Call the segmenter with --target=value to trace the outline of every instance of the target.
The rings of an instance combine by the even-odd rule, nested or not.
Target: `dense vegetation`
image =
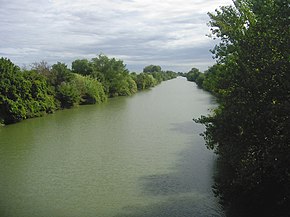
[[[212,36],[220,39],[220,43],[212,50],[218,63],[202,74],[194,69],[186,75],[188,79],[197,82],[199,86],[214,93],[219,98],[219,105],[211,116],[201,118],[197,121],[206,125],[206,131],[204,135],[208,148],[214,149],[219,156],[219,171],[216,176],[214,189],[216,193],[222,199],[230,217],[232,210],[240,208],[240,215],[232,214],[232,216],[290,216],[290,82],[290,18],[289,0],[235,0],[233,6],[222,7],[214,13],[209,13]],[[244,215],[241,210],[245,212],[246,208],[250,212]]]
[[[131,95],[140,90],[148,89],[165,80],[171,79],[176,77],[176,73],[169,71],[163,72],[160,66],[148,66],[144,68],[144,72],[139,74],[135,73],[129,73],[123,61],[108,57],[104,55],[100,55],[90,60],[84,59],[72,61],[72,71],[63,63],[58,62],[50,67],[46,62],[34,63],[32,65],[31,70],[22,70],[8,59],[4,58],[0,58],[0,124],[11,124],[29,118],[41,116],[48,113],[53,113],[56,109],[69,108],[76,105],[101,103],[107,100],[108,97],[123,96]]]

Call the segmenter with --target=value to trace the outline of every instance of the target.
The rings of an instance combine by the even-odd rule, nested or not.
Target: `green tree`
[[[48,77],[48,80],[51,85],[57,88],[60,85],[64,82],[70,82],[73,78],[74,76],[68,68],[66,64],[59,62],[55,63],[57,64],[52,65],[52,68],[50,73]]]
[[[126,66],[123,62],[122,60],[118,60],[114,58],[110,58],[102,54],[97,57],[92,59],[92,64],[95,71],[97,73],[100,75],[100,80],[101,82],[104,86],[105,91],[110,97],[121,95],[130,95],[130,94],[135,91],[129,90],[127,90],[128,86],[129,72],[126,68]]]
[[[62,109],[63,108],[69,108],[80,103],[80,92],[77,88],[77,86],[75,80],[75,74],[72,73],[68,68],[66,64],[59,62],[55,63],[57,64],[52,65],[52,68],[47,78],[48,79],[48,83],[54,88],[55,93],[55,97],[57,101],[56,104],[60,105]]]
[[[248,208],[258,211],[258,215],[269,216],[289,216],[290,192],[289,186],[290,180],[290,135],[288,130],[290,126],[290,108],[289,104],[290,90],[289,38],[290,33],[289,24],[289,2],[285,0],[263,0],[259,1],[253,0],[235,0],[233,6],[222,7],[214,13],[210,13],[212,32],[214,37],[220,38],[221,42],[213,51],[218,63],[211,77],[214,81],[210,84],[208,77],[203,82],[208,88],[219,94],[220,105],[211,116],[199,120],[206,125],[205,139],[209,148],[215,149],[223,166],[227,168],[227,177],[217,176],[216,181],[216,193],[230,205],[239,204],[242,200]]]
[[[130,76],[126,76],[126,81],[128,85],[128,89],[130,90],[130,95],[134,94],[136,93],[138,89],[137,90],[137,85],[134,79]]]
[[[86,59],[79,59],[72,62],[72,71],[73,73],[77,73],[85,76],[88,75],[92,75],[93,73],[93,68],[91,62],[90,62]]]
[[[76,75],[75,78],[77,86],[77,88],[80,92],[80,103],[83,104],[92,104],[99,103],[103,102],[107,100],[107,97],[104,91],[103,87],[101,83],[95,79],[88,76]]]
[[[136,83],[131,76],[127,75],[124,77],[120,75],[116,77],[115,78],[111,84],[111,96],[128,96],[133,94],[137,92],[137,87]]]
[[[167,70],[169,71],[166,71],[164,72],[165,76],[165,80],[168,80],[173,79],[177,77],[177,73],[173,71]]]
[[[148,73],[161,72],[161,67],[158,65],[151,65],[144,67],[143,71],[144,73]]]
[[[157,82],[151,74],[143,73],[141,73],[136,76],[136,80],[137,88],[140,90],[148,89],[155,86],[157,83]]]
[[[28,118],[33,117],[40,116],[46,113],[52,113],[55,109],[54,97],[49,90],[49,87],[44,76],[34,71],[29,71],[21,72],[20,69],[9,60],[1,57],[0,62],[0,122],[7,124],[14,123],[22,120]]]
[[[35,71],[40,74],[44,75],[44,76],[48,77],[50,73],[51,67],[46,61],[43,60],[39,62],[35,62],[31,64],[31,69]]]
[[[188,81],[193,81],[194,83],[199,76],[200,76],[201,72],[200,73],[199,69],[195,68],[192,68],[186,75],[186,77]]]
[[[197,77],[196,82],[199,86],[208,91],[212,93],[218,97],[222,97],[223,95],[227,94],[228,90],[230,90],[230,81],[228,81],[228,77],[226,69],[226,65],[222,64],[215,64],[203,73],[204,76],[201,78]]]
[[[79,104],[81,99],[81,95],[80,90],[79,90],[75,81],[67,83],[64,82],[62,83],[58,86],[58,90],[56,96],[59,101],[60,101],[62,109],[63,108],[69,108]]]
[[[47,113],[53,113],[56,109],[55,101],[52,88],[48,85],[46,79],[43,75],[32,70],[30,71],[24,71],[23,73],[24,79],[27,83],[28,86],[29,84],[29,91],[27,95],[26,95],[24,99],[26,104],[26,109],[27,113],[26,116],[27,118],[38,117],[43,115]]]
[[[157,84],[160,84],[161,82],[166,80],[163,72],[152,72],[148,73],[148,72],[144,74],[150,75],[155,79],[155,83]]]
[[[0,61],[0,121],[5,124],[14,123],[26,118],[26,111],[25,104],[22,98],[30,91],[26,84],[20,71],[20,68],[12,63],[11,61],[5,58],[1,58]]]

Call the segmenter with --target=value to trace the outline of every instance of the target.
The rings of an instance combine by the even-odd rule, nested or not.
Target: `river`
[[[68,110],[59,111],[54,114],[39,118],[31,119],[12,125],[0,127],[0,217],[200,217],[225,216],[212,192],[213,176],[215,169],[215,155],[205,147],[203,138],[198,135],[203,132],[204,127],[193,122],[191,118],[206,114],[215,106],[213,98],[207,93],[197,88],[195,84],[187,81],[183,78],[179,78],[164,82],[151,90],[140,92],[130,97],[119,97],[111,99],[106,103],[98,105],[82,106]]]

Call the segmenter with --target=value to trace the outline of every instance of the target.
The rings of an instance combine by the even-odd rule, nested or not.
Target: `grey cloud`
[[[181,1],[170,0],[174,5],[172,6],[164,1],[156,2],[152,0],[145,1],[137,0],[125,0],[94,1],[42,0],[38,1],[30,0],[17,1],[13,0],[0,0],[0,55],[7,57],[19,65],[28,64],[36,61],[45,60],[51,63],[62,61],[68,64],[76,58],[90,58],[101,53],[123,59],[130,70],[141,71],[144,66],[150,64],[159,64],[171,70],[186,71],[195,66],[205,69],[214,62],[209,51],[215,44],[204,36],[209,31],[206,25],[208,18],[204,8],[217,2],[221,5],[229,0],[214,1],[198,0]],[[178,3],[183,2],[184,6]],[[199,6],[204,10],[199,10]],[[157,8],[163,6],[164,8]]]

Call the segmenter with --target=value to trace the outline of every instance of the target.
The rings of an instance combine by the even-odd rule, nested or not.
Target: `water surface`
[[[215,156],[211,151],[207,150],[202,139],[199,134],[204,130],[202,126],[194,123],[191,118],[209,113],[208,109],[213,108],[213,98],[207,93],[197,88],[194,83],[187,82],[184,78],[177,78],[163,83],[149,91],[141,92],[131,97],[122,97],[111,99],[106,103],[100,105],[84,106],[69,110],[59,111],[54,114],[39,118],[27,120],[20,123],[0,128],[0,217],[7,217],[166,217],[173,217],[224,216],[212,192],[211,187],[213,179]]]

